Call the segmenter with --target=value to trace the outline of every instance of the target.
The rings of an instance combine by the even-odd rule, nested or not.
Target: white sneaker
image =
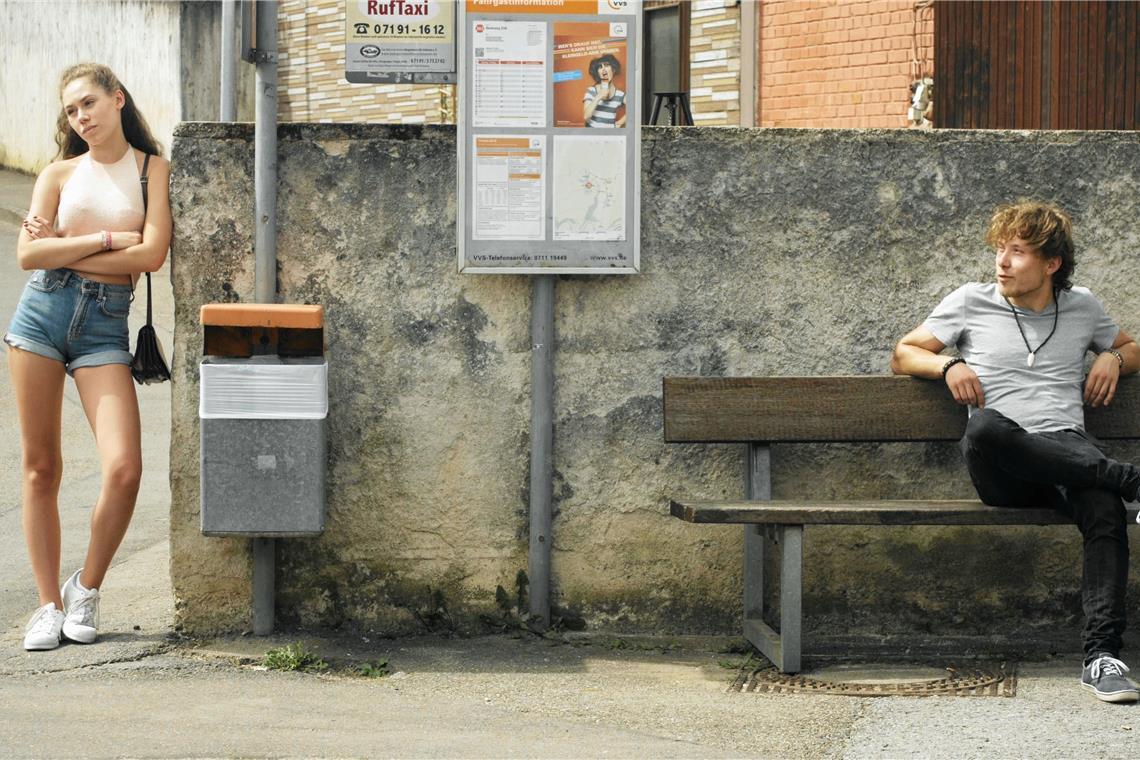
[[[27,651],[48,650],[54,649],[60,646],[60,639],[65,616],[53,603],[48,603],[40,608],[35,612],[25,628],[24,647]]]
[[[99,589],[85,589],[79,579],[82,568],[70,577],[60,589],[66,614],[62,629],[63,635],[71,641],[88,644],[96,641],[98,622]]]

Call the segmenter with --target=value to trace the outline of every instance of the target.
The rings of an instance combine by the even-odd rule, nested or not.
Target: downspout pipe
[[[232,122],[236,120],[236,70],[235,37],[236,33],[235,18],[236,0],[221,0],[222,15],[221,20],[220,100],[219,113],[219,122]]]

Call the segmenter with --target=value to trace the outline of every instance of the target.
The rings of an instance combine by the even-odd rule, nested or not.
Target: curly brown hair
[[[1072,287],[1071,277],[1076,266],[1071,217],[1055,204],[1023,199],[1014,203],[999,205],[992,214],[985,237],[986,243],[995,248],[1014,238],[1020,238],[1034,248],[1044,259],[1059,258],[1061,263],[1052,280],[1054,288],[1067,290]]]
[[[600,84],[601,80],[599,72],[602,65],[610,65],[613,77],[616,77],[621,74],[622,68],[620,61],[612,54],[608,53],[592,60],[589,65],[589,73],[594,80],[596,84]]]
[[[59,93],[72,82],[86,77],[109,94],[120,90],[126,99],[120,113],[124,137],[131,146],[145,153],[162,156],[162,146],[153,136],[145,119],[136,106],[131,95],[110,68],[102,64],[82,63],[67,68],[60,77]],[[57,122],[57,132],[55,140],[59,148],[57,158],[66,159],[81,155],[89,150],[87,143],[70,127],[65,109],[61,109]]]

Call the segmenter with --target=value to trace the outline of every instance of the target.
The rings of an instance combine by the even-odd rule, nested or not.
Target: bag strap
[[[148,205],[148,170],[149,160],[151,156],[149,153],[144,154],[144,161],[140,176],[140,180],[144,210],[144,220]],[[151,272],[146,272],[147,288],[147,326],[152,326],[151,283]]]
[[[140,175],[140,179],[144,209],[144,213],[146,212],[148,204],[148,169],[150,154],[144,154],[144,163]]]

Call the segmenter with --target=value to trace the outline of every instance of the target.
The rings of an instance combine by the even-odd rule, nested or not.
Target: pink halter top
[[[94,160],[89,152],[83,155],[72,174],[61,190],[55,228],[61,236],[68,237],[88,234],[102,231],[142,231],[145,218],[139,172],[133,148],[129,148],[122,158],[111,164],[103,164]]]

